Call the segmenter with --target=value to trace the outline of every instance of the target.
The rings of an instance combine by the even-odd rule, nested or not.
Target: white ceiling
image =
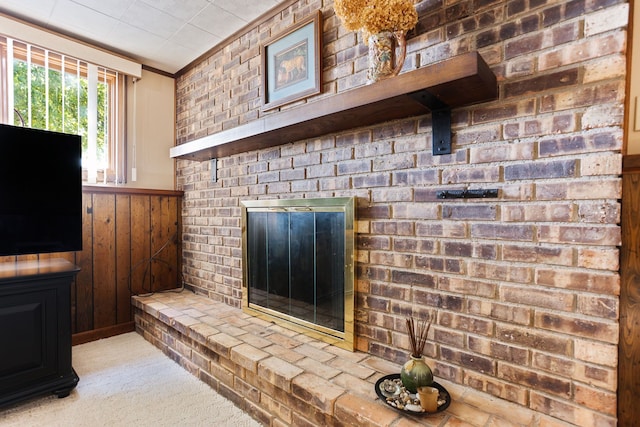
[[[229,36],[280,3],[284,0],[0,0],[0,11],[44,27],[125,55],[148,66],[173,74]]]

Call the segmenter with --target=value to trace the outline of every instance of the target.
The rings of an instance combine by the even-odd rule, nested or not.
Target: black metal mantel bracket
[[[438,99],[429,92],[423,90],[409,94],[413,99],[429,108],[432,114],[432,155],[440,155],[451,154],[452,150],[451,135],[451,108]]]
[[[432,155],[438,155],[451,154],[452,150],[451,135],[451,110],[447,108],[442,109],[432,110]]]

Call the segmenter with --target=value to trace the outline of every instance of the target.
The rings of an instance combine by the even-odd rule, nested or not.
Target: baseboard
[[[93,330],[74,334],[72,336],[72,345],[77,345],[125,333],[131,332],[135,330],[135,321],[129,322]]]

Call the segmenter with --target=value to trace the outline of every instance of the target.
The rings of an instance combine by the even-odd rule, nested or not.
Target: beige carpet
[[[190,374],[134,332],[73,347],[73,365],[80,379],[77,387],[68,397],[61,399],[51,396],[34,399],[0,411],[0,426],[36,427],[41,426],[92,426],[219,426],[258,427],[258,423],[208,386]]]

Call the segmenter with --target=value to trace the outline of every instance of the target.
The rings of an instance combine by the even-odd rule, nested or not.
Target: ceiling
[[[247,24],[284,1],[282,0],[0,0],[0,11],[46,28],[127,56],[147,66],[172,74],[178,71]]]

